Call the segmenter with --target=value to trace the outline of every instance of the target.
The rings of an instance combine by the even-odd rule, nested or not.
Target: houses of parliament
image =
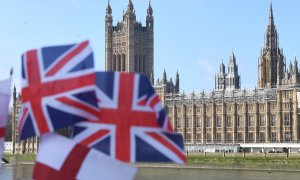
[[[134,6],[131,0],[129,0],[121,22],[113,23],[113,10],[108,0],[106,9],[105,24],[105,71],[112,71],[138,72],[148,77],[159,95],[168,113],[169,119],[173,126],[174,130],[182,135],[186,145],[232,144],[249,143],[298,143],[300,139],[299,134],[300,117],[298,113],[298,105],[300,93],[300,83],[297,60],[296,58],[287,66],[283,52],[279,47],[279,40],[273,16],[272,4],[270,4],[269,15],[267,27],[264,37],[265,41],[262,49],[259,55],[258,68],[258,80],[257,88],[251,90],[241,89],[241,78],[239,75],[237,61],[234,52],[231,52],[227,69],[222,61],[219,71],[215,77],[215,89],[210,92],[192,93],[186,94],[180,92],[179,72],[175,76],[175,80],[167,79],[167,74],[165,70],[161,79],[154,81],[154,21],[153,10],[150,3],[146,11],[146,22],[144,27],[136,18]],[[18,106],[16,101],[20,99],[14,91],[13,130],[13,138],[14,150],[17,146],[17,131],[15,125],[17,117]],[[23,142],[22,147],[22,152],[35,152],[38,139],[33,139]]]

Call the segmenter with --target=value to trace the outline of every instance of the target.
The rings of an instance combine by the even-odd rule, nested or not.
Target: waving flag
[[[57,135],[53,133],[49,133],[42,136],[41,143],[39,148],[39,152],[37,158],[34,169],[33,179],[37,179],[50,180],[57,179],[55,180],[71,179],[90,180],[97,179],[126,180],[133,179],[136,173],[137,169],[134,167],[112,159],[107,156],[99,151],[88,148],[60,135]]]
[[[141,161],[154,162],[171,162],[184,163],[186,160],[183,149],[183,141],[180,135],[173,133],[171,126],[166,113],[160,101],[158,96],[154,91],[149,81],[146,77],[137,74],[127,73],[100,72],[96,74],[97,88],[97,96],[99,103],[99,111],[94,111],[94,115],[99,117],[99,122],[84,122],[76,124],[74,131],[74,139],[78,142],[89,147],[93,147],[114,158],[126,162],[137,162]]]
[[[6,80],[0,81],[0,157],[2,157],[3,149],[4,151],[3,145],[4,147],[5,130],[7,122],[8,111],[8,107],[11,93],[11,80],[10,79]]]
[[[95,116],[87,109],[80,107],[82,106],[97,109],[96,97],[94,90],[95,78],[93,56],[92,50],[87,41],[81,43],[72,45],[48,47],[27,51],[22,57],[22,109],[19,118],[19,122],[18,126],[20,134],[20,138],[24,139],[32,136],[39,135],[59,129],[87,119],[95,119]],[[67,104],[71,100],[76,106]]]

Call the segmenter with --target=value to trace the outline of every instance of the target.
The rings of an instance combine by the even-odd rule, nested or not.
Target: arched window
[[[138,72],[139,72],[139,61],[138,63],[139,59],[138,61],[138,55],[136,53],[135,58],[135,71]]]
[[[142,55],[139,55],[139,72],[143,72],[143,66]]]
[[[146,73],[148,72],[146,72],[147,68],[146,57],[144,54],[143,59],[143,72]]]
[[[118,54],[117,59],[117,66],[116,70],[119,71],[121,71],[121,56],[122,55]]]
[[[113,55],[112,66],[112,71],[116,71],[116,57],[117,59],[116,55]]]
[[[126,56],[124,53],[122,56],[122,64],[121,62],[122,67],[121,71],[126,71]]]

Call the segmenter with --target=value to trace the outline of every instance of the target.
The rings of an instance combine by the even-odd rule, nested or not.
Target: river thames
[[[300,172],[290,171],[273,171],[269,172],[265,170],[260,171],[256,170],[231,170],[209,169],[197,169],[189,168],[191,169],[161,168],[148,168],[140,167],[136,176],[136,180],[171,180],[180,180],[185,179],[194,180],[198,179],[213,180],[213,179],[224,180],[230,179],[231,180],[255,180],[259,179],[270,180],[288,180],[299,180],[300,176]],[[18,166],[15,171],[13,165],[2,165],[0,172],[0,179],[7,180],[16,178],[17,179],[30,179],[33,167],[33,164],[23,164]],[[15,176],[13,175],[15,172]]]

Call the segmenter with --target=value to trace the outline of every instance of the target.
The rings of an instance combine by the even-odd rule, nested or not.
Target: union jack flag
[[[167,117],[166,112],[163,107],[158,96],[154,91],[149,81],[146,77],[133,73],[101,72],[96,74],[97,95],[99,107],[99,111],[94,111],[94,115],[98,116],[99,122],[93,121],[77,123],[74,129],[74,140],[82,144],[99,150],[113,158],[126,162],[171,162],[184,163],[186,159],[183,148],[183,141],[181,136],[174,133]]]
[[[20,134],[20,139],[25,139],[34,136],[39,135],[72,125],[77,122],[83,121],[87,119],[92,120],[97,118],[85,107],[96,110],[98,106],[95,91],[95,79],[93,53],[88,41],[71,45],[47,47],[28,51],[22,55],[22,106],[18,126]]]

